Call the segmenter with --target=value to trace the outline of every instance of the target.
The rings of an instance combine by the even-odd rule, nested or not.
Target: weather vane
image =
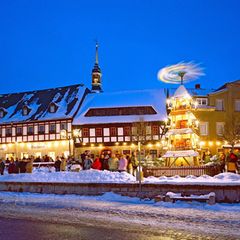
[[[168,83],[179,84],[183,84],[183,82],[188,82],[196,80],[199,76],[203,76],[204,74],[202,68],[201,68],[196,64],[189,62],[191,63],[186,63],[182,62],[177,64],[169,66],[168,66],[159,70],[158,75],[158,79],[164,82]]]

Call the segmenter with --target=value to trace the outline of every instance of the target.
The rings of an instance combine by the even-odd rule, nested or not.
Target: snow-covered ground
[[[207,237],[202,239],[240,239],[240,234],[239,230],[240,222],[240,204],[216,204],[212,206],[205,203],[193,202],[182,202],[170,203],[162,202],[154,203],[154,201],[143,201],[138,198],[131,198],[122,196],[112,193],[106,193],[101,196],[88,196],[66,195],[22,193],[4,192],[0,192],[0,199],[1,215],[5,217],[15,217],[41,219],[41,221],[62,221],[66,223],[80,223],[82,217],[89,219],[94,219],[94,225],[99,221],[104,221],[106,225],[116,223],[120,226],[120,223],[124,223],[130,226],[134,224],[142,225],[144,229],[171,229],[185,231],[192,234],[202,234]]]
[[[17,174],[6,174],[0,177],[0,181],[5,181],[28,182],[64,182],[87,183],[135,183],[137,178],[125,172],[120,173],[116,172],[93,170],[89,170],[77,172],[56,172],[52,169],[44,168],[34,169],[33,173]],[[168,177],[163,176],[161,177],[149,177],[144,179],[143,183],[166,184],[188,184],[195,185],[193,184],[210,185],[240,185],[240,175],[232,173],[222,173],[213,177],[205,175],[198,177],[190,175],[191,176],[183,177],[178,176]]]

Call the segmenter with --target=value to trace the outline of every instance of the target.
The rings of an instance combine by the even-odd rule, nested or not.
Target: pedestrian
[[[113,154],[112,155],[108,160],[108,164],[110,172],[111,171],[117,171],[118,169],[119,159],[115,156],[117,155]]]
[[[26,173],[32,173],[33,167],[33,159],[31,158],[27,161],[26,162]]]
[[[3,175],[4,175],[4,174],[5,165],[2,159],[0,159],[0,174]]]
[[[125,156],[126,155],[121,155],[121,156],[119,160],[119,164],[118,169],[119,172],[124,172],[125,171],[126,173],[127,169],[128,161],[127,160]]]
[[[8,166],[8,173],[11,174],[15,173],[15,165],[13,157],[10,161],[10,162]]]
[[[104,170],[103,166],[104,164],[104,155],[102,153],[100,156],[100,161],[102,166],[102,170]]]
[[[59,157],[57,156],[55,163],[54,162],[55,171],[58,172],[60,171],[61,161]]]
[[[133,169],[133,175],[136,176],[137,168],[139,163],[137,158],[134,152],[132,152],[132,155],[130,159],[131,159],[131,161]]]
[[[93,160],[92,162],[92,159],[87,155],[86,154],[85,159],[83,164],[84,166],[84,170],[89,170],[91,168]]]
[[[133,167],[130,156],[128,155],[127,154],[126,158],[128,162],[127,169],[129,174],[133,175]]]
[[[102,168],[104,170],[109,170],[108,161],[110,157],[108,154],[106,155],[105,156],[103,160],[103,162],[102,165],[103,163]]]
[[[63,156],[61,159],[60,169],[61,171],[65,171],[66,169],[66,164],[67,166],[66,161],[66,160]]]
[[[100,160],[99,155],[97,155],[92,165],[92,168],[98,170],[102,170],[102,164]]]
[[[22,159],[21,162],[20,160],[18,164],[20,173],[25,173],[26,171],[26,166],[27,164],[26,159]],[[18,171],[16,170],[17,168],[15,164],[15,168],[14,172]]]

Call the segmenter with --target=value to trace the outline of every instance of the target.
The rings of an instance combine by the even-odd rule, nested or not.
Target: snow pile
[[[19,174],[9,174],[1,176],[0,177],[0,181],[4,181],[27,182],[61,182],[92,183],[126,183],[133,182],[137,179],[135,177],[125,172],[120,173],[118,172],[114,172],[94,170],[88,170],[77,172],[49,172],[49,168],[48,170],[47,167],[45,171],[34,170],[32,174],[27,173]]]
[[[125,172],[120,173],[116,172],[93,170],[94,169],[77,172],[55,172],[54,168],[44,168],[34,169],[32,174],[27,173],[23,174],[6,174],[0,177],[0,181],[5,181],[28,182],[57,182],[96,183],[136,183],[136,178],[130,174]],[[184,177],[177,176],[169,177],[163,176],[159,177],[155,177],[151,176],[147,178],[144,178],[143,183],[162,184],[167,184],[180,185],[184,184],[193,185],[240,185],[240,175],[232,173],[222,173],[212,177],[207,175],[203,175],[198,177],[191,175]]]
[[[222,173],[212,177],[207,175],[203,175],[199,177],[194,176],[190,175],[186,177],[181,177],[177,175],[172,177],[161,176],[160,178],[152,177],[145,178],[144,182],[146,183],[163,184],[169,184],[182,185],[180,184],[199,185],[240,185],[240,175],[232,173]]]

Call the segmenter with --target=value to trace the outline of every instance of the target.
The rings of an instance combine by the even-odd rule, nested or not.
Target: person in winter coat
[[[131,158],[130,157],[133,169],[133,175],[136,176],[137,168],[139,163],[137,157],[135,153],[133,151]]]
[[[0,159],[0,174],[3,175],[4,173],[5,165],[2,159]]]
[[[108,164],[110,172],[111,171],[117,171],[118,169],[119,159],[115,156],[117,155],[113,154],[112,155],[108,160]]]
[[[87,155],[86,154],[85,159],[83,164],[84,166],[84,170],[89,170],[91,168],[93,160],[92,162],[92,159]]]
[[[27,162],[24,160],[25,161],[22,160],[18,162],[19,172],[22,173],[26,173],[26,166]],[[18,171],[16,170],[17,168],[15,164],[15,166],[15,171]]]
[[[15,171],[15,164],[13,159],[11,159],[9,164],[8,167],[8,172],[9,174],[13,174]]]
[[[106,155],[103,160],[102,167],[103,170],[108,170],[109,168],[108,163],[108,159],[111,157],[108,155]]]
[[[127,169],[129,174],[133,175],[133,166],[131,161],[131,157],[130,159],[129,155],[127,155],[126,158],[128,162],[128,164]]]
[[[59,157],[58,156],[54,164],[55,170],[57,172],[59,172],[60,171],[61,161]]]
[[[120,172],[127,171],[128,162],[125,156],[126,155],[121,155],[119,162],[118,171]]]
[[[26,163],[26,173],[32,173],[33,167],[33,159],[29,159]]]
[[[61,159],[60,169],[61,171],[65,171],[66,169],[66,164],[67,166],[66,161],[66,160],[63,156]]]
[[[97,155],[95,160],[94,161],[92,165],[92,168],[98,170],[102,170],[102,164],[98,155]]]

